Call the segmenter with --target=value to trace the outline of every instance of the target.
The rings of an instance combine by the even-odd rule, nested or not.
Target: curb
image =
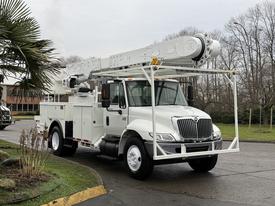
[[[101,185],[81,191],[65,197],[59,198],[50,202],[46,204],[40,205],[43,206],[69,206],[74,205],[87,200],[90,199],[103,195],[107,193],[103,185]]]

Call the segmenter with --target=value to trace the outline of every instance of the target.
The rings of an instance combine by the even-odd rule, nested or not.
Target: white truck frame
[[[152,170],[154,164],[187,161],[194,170],[207,172],[215,166],[218,154],[230,153],[239,151],[238,111],[237,106],[237,85],[236,70],[224,70],[197,68],[207,62],[211,58],[216,57],[219,52],[219,43],[209,38],[207,34],[199,34],[193,37],[183,37],[151,45],[147,47],[115,55],[102,59],[93,59],[73,65],[72,70],[76,71],[78,67],[88,69],[90,73],[89,78],[77,75],[72,75],[61,83],[59,87],[65,86],[70,93],[69,102],[41,102],[40,107],[40,120],[38,124],[42,129],[45,125],[49,130],[49,146],[53,148],[55,154],[60,155],[67,149],[73,153],[79,144],[100,149],[103,154],[118,157],[123,155],[129,174],[135,178],[142,179],[146,178]],[[219,129],[213,125],[209,115],[197,109],[187,106],[186,102],[176,103],[180,90],[178,94],[178,84],[173,104],[166,100],[156,108],[155,85],[156,80],[164,80],[163,82],[173,82],[172,78],[189,77],[210,74],[217,74],[224,75],[229,82],[233,91],[234,99],[235,137],[226,150],[222,148],[222,142],[221,135],[215,135],[215,130],[220,133]],[[146,99],[145,103],[139,105],[141,109],[129,103],[127,98],[136,96],[127,92],[127,83],[133,81],[139,81],[140,77],[146,84],[146,92],[149,92],[150,100]],[[118,81],[122,82],[125,106],[122,110],[113,109],[122,106],[118,103],[116,107],[110,107],[110,81]],[[87,86],[86,80],[108,81],[102,85],[102,95],[96,85],[93,93]],[[172,135],[169,140],[162,137],[161,130],[166,135]],[[162,112],[167,112],[159,119],[155,118]],[[102,98],[101,107],[98,103],[100,93]],[[111,127],[109,123],[109,116],[113,117]],[[179,103],[180,107],[166,106],[170,104],[175,105]],[[148,94],[140,92],[140,98]],[[187,132],[189,135],[182,135],[181,132]],[[169,91],[167,98],[171,98]],[[175,129],[174,118],[177,125]],[[180,129],[178,124],[183,124]],[[106,116],[106,122],[102,118]],[[120,118],[119,122],[114,118]],[[178,114],[177,108],[181,110]],[[203,164],[198,160],[202,160]]]
[[[237,95],[236,70],[231,70],[203,69],[174,66],[150,65],[151,66],[136,67],[120,70],[98,71],[93,72],[93,75],[100,77],[112,77],[121,78],[132,77],[144,75],[150,84],[151,85],[152,115],[153,141],[153,160],[160,160],[176,158],[181,158],[201,156],[231,153],[240,151],[239,144],[238,116]],[[164,151],[158,143],[156,137],[156,127],[155,104],[155,92],[154,83],[155,79],[162,79],[173,78],[188,77],[202,75],[206,75],[209,74],[223,74],[229,82],[231,86],[233,91],[234,101],[234,112],[235,132],[235,136],[227,149],[215,150],[215,148],[212,144],[212,151],[190,152],[186,152],[185,144],[181,144],[181,154],[169,154]],[[157,154],[157,149],[160,149],[161,155]],[[232,74],[233,81],[227,76]],[[211,143],[214,144],[214,142]]]

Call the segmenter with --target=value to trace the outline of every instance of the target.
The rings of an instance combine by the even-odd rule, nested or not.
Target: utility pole
[[[260,113],[259,124],[260,129],[261,128],[262,114],[262,104],[260,104]]]
[[[249,114],[249,128],[251,128],[251,124],[252,114],[252,109],[250,107]]]
[[[272,130],[273,122],[273,106],[271,107],[270,118],[270,130]]]

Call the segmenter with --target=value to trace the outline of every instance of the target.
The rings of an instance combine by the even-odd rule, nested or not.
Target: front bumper
[[[222,139],[218,139],[220,140],[216,140],[205,142],[188,143],[174,142],[158,142],[159,146],[167,153],[174,154],[180,154],[181,152],[181,145],[184,144],[186,148],[186,152],[193,152],[208,151],[212,150],[212,145],[213,141],[214,143],[215,150],[219,150],[222,149]],[[145,147],[150,157],[153,157],[153,143],[152,141],[148,141],[146,142],[145,143]],[[200,158],[198,157],[187,157],[189,158],[185,158],[185,160],[187,159],[196,158]],[[157,154],[160,155],[161,153],[158,148],[157,150]]]

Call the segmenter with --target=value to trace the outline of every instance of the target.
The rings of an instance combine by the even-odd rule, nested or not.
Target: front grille
[[[211,119],[200,119],[197,121],[196,121],[193,119],[178,119],[177,122],[178,128],[181,136],[186,139],[197,139],[208,138],[212,136],[212,123]]]
[[[188,138],[196,138],[197,136],[197,123],[192,119],[181,119],[177,121],[178,126],[179,130],[180,133],[182,137],[190,139]]]
[[[197,127],[198,125],[198,138],[207,138],[211,136],[212,134],[212,121],[209,119],[200,119],[198,122]]]

